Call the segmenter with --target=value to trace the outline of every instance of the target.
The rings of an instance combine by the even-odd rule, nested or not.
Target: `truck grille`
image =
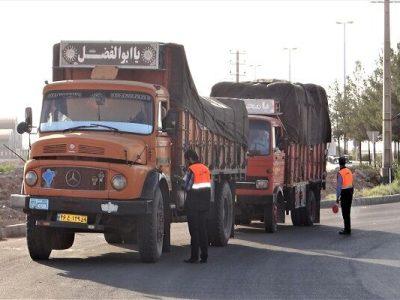
[[[104,155],[105,151],[105,149],[101,147],[92,146],[86,145],[80,145],[78,146],[78,150],[77,152],[83,154],[100,155]],[[67,148],[67,144],[56,144],[54,145],[45,145],[43,148],[43,153],[46,154],[55,154],[66,153]],[[68,151],[70,152],[74,152],[76,151]]]
[[[54,145],[45,145],[43,148],[43,153],[65,153],[66,151],[66,144],[56,144]]]
[[[100,155],[104,155],[104,148],[92,146],[84,145],[79,145],[78,150],[79,153],[89,154]]]
[[[41,186],[44,188],[76,190],[106,190],[107,172],[102,169],[79,167],[75,168],[67,167],[48,167],[42,169],[41,175]]]

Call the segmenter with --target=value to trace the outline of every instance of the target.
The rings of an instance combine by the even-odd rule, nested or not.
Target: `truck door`
[[[157,130],[156,153],[156,165],[159,170],[165,175],[168,182],[169,187],[171,187],[171,181],[170,177],[171,173],[171,139],[168,135],[163,129],[162,122],[166,115],[168,107],[166,101],[159,101],[157,111]]]
[[[282,127],[278,126],[273,126],[271,132],[272,130],[272,140],[273,162],[274,185],[275,186],[282,186],[284,182],[285,160],[285,156],[283,144],[283,136]]]

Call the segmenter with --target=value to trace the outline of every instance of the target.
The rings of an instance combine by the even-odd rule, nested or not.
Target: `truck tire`
[[[54,250],[63,250],[68,249],[73,246],[75,234],[76,233],[60,229],[56,230],[53,230],[52,238],[51,243],[51,248]]]
[[[104,232],[104,237],[107,243],[110,244],[121,244],[123,242],[121,237],[120,234],[119,234],[115,232]]]
[[[162,252],[165,253],[169,253],[171,250],[171,236],[170,232],[172,216],[170,205],[168,201],[164,200],[164,226],[163,243]]]
[[[219,247],[226,246],[230,237],[232,232],[233,218],[233,198],[229,183],[224,181],[218,188],[213,207],[213,209],[210,213],[208,228],[209,243],[213,246],[217,246]]]
[[[151,214],[147,214],[139,218],[138,223],[138,245],[140,257],[143,262],[153,263],[157,261],[160,257],[162,252],[163,247],[164,231],[164,214],[163,199],[161,191],[159,187],[157,187],[155,193],[152,205],[152,210]]]
[[[317,203],[314,191],[310,190],[309,193],[309,197],[307,197],[306,202],[306,208],[303,210],[304,214],[303,218],[304,222],[303,226],[312,226],[315,222],[317,215]]]
[[[265,205],[264,210],[264,224],[265,232],[269,233],[273,233],[277,231],[277,205],[274,201],[270,201]]]
[[[294,226],[311,226],[314,224],[316,216],[317,210],[317,204],[314,192],[313,191],[309,191],[309,195],[306,200],[306,207],[296,208],[298,209],[291,210],[291,214],[292,222]]]
[[[295,226],[300,226],[302,225],[301,216],[301,211],[303,208],[292,209],[290,212],[292,223]]]
[[[52,250],[51,243],[52,232],[49,228],[41,227],[36,226],[36,218],[32,214],[28,213],[27,216],[27,244],[30,256],[34,260],[47,260],[49,257]]]

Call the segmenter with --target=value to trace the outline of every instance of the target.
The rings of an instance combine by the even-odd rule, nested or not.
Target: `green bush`
[[[15,168],[16,167],[12,164],[6,163],[2,164],[0,164],[0,173],[7,173],[14,170]]]
[[[371,189],[363,189],[363,190],[359,192],[358,196],[362,197],[379,196],[391,195],[396,194],[400,194],[400,181],[397,179],[390,184],[382,185],[382,184],[375,187]]]

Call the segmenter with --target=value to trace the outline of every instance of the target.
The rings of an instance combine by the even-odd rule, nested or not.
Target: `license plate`
[[[49,200],[47,199],[34,198],[30,198],[29,203],[29,207],[30,209],[43,210],[48,210],[49,206]]]
[[[61,222],[79,223],[82,223],[86,224],[87,222],[87,216],[82,215],[78,215],[70,214],[59,213],[57,216],[57,220]]]

